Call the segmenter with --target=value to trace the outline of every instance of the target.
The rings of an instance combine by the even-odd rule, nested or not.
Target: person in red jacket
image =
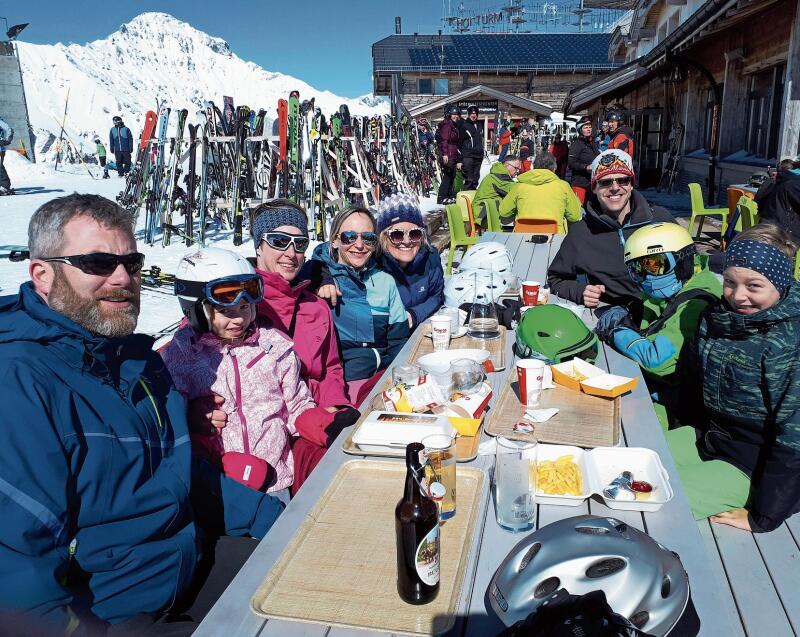
[[[457,106],[451,106],[447,109],[445,118],[440,123],[436,133],[436,139],[442,174],[442,178],[437,197],[437,204],[453,203],[455,195],[453,191],[456,167],[460,160],[459,156],[460,134],[458,126],[458,121],[460,117],[460,112]]]
[[[268,319],[273,326],[283,331],[293,342],[293,349],[300,362],[300,375],[308,386],[317,408],[316,428],[299,430],[300,436],[292,441],[295,473],[292,494],[296,493],[340,431],[357,420],[359,413],[351,406],[347,396],[337,337],[330,310],[326,302],[307,290],[309,282],[295,283],[299,270],[305,262],[305,252],[309,244],[306,214],[300,206],[288,200],[276,199],[260,205],[253,212],[251,228],[256,250],[256,271],[263,280],[264,296],[257,309],[259,316]],[[209,424],[219,429],[226,425],[227,417],[215,396],[205,401],[194,401],[190,406],[190,420],[209,430]]]
[[[553,142],[549,147],[548,152],[556,159],[557,165],[555,173],[560,179],[564,179],[566,175],[567,165],[569,150],[569,146],[566,141],[564,141],[561,134],[556,134]]]
[[[634,133],[630,126],[625,125],[621,115],[616,112],[612,112],[607,115],[606,120],[609,126],[610,141],[608,147],[610,149],[619,149],[629,154],[632,160],[634,157]]]

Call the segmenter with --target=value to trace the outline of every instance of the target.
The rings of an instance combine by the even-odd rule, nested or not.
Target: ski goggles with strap
[[[118,266],[122,264],[129,275],[139,273],[144,265],[145,255],[137,252],[123,255],[99,252],[79,255],[51,257],[41,259],[42,261],[67,263],[87,274],[98,276],[109,276],[114,273]]]
[[[643,280],[647,275],[656,276],[660,276],[668,273],[674,268],[675,260],[671,253],[661,253],[645,256],[629,261],[627,265],[632,277],[636,280]]]
[[[420,243],[424,236],[424,231],[420,228],[414,228],[407,230],[394,229],[386,232],[387,236],[390,242],[395,245],[399,245],[405,241],[413,243]]]
[[[373,232],[359,232],[348,230],[339,233],[338,238],[343,245],[353,245],[360,238],[365,245],[369,247],[375,247],[378,242],[378,235]]]
[[[310,239],[302,235],[294,235],[278,231],[270,231],[263,234],[261,238],[270,247],[280,251],[284,251],[288,250],[289,246],[293,245],[295,252],[299,254],[304,254],[310,243]]]
[[[245,274],[233,275],[213,280],[207,283],[175,279],[175,295],[208,300],[214,307],[227,308],[235,306],[243,300],[253,304],[261,301],[263,294],[263,284],[259,274]]]

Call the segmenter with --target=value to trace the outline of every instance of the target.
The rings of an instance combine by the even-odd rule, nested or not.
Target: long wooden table
[[[674,498],[656,513],[613,511],[592,498],[578,507],[538,505],[537,526],[584,513],[594,513],[618,518],[644,531],[678,554],[689,574],[693,602],[701,622],[701,635],[713,637],[721,635],[793,635],[791,621],[797,629],[800,589],[797,543],[793,553],[786,553],[789,543],[799,538],[798,525],[785,527],[783,535],[773,543],[733,529],[694,521],[644,382],[640,379],[636,390],[622,399],[623,445],[648,447],[659,453],[674,488]],[[198,636],[253,637],[359,637],[388,634],[296,622],[266,620],[251,613],[249,600],[340,466],[355,457],[341,451],[342,434],[319,465],[194,634]],[[525,535],[506,532],[496,522],[492,496],[483,500],[470,553],[456,624],[448,634],[484,637],[497,634],[503,627],[489,607],[485,596],[491,577],[507,553]],[[514,272],[522,279],[545,280],[546,270],[563,238],[557,235],[545,244],[531,243],[529,234],[484,234],[482,241],[499,241],[507,246],[514,261]],[[729,559],[718,542],[731,537],[736,539],[732,544],[770,547],[773,567],[783,558],[779,587],[755,558],[739,563],[736,585],[731,578]],[[628,376],[641,376],[638,365],[608,348],[602,348],[597,363],[615,373]],[[496,397],[514,367],[513,338],[507,338],[506,370],[489,376]],[[421,334],[414,334],[394,363],[403,364]],[[493,467],[493,456],[479,456],[470,464],[488,471]],[[771,602],[761,611],[757,608],[762,598]],[[744,553],[752,558],[753,550]]]

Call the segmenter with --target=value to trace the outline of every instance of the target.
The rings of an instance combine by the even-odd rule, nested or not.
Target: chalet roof
[[[478,85],[451,95],[446,96],[439,100],[421,105],[410,109],[411,116],[416,117],[434,112],[441,115],[446,106],[473,99],[493,99],[513,105],[525,111],[549,117],[553,109],[546,104],[508,93],[482,85]]]
[[[608,61],[608,50],[611,33],[536,33],[532,34],[472,34],[432,35],[393,35],[372,44],[373,72],[426,71],[471,71],[486,70],[545,71],[612,70],[620,65]]]

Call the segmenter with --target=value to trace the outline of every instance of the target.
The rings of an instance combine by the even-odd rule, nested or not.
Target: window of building
[[[668,23],[667,36],[676,30],[680,23],[680,10],[676,10],[670,17]]]
[[[441,79],[421,78],[417,80],[417,94],[422,95],[449,95],[449,79]]]
[[[437,95],[449,95],[449,79],[436,79],[434,83],[434,93]]]
[[[786,65],[780,64],[768,70],[754,74],[749,79],[749,88],[747,100],[746,151],[750,154],[764,159],[775,158],[777,154],[781,121],[785,79]]]
[[[667,34],[667,23],[663,23],[659,28],[657,34],[657,43],[661,42],[666,38]]]
[[[421,95],[433,95],[433,79],[418,79],[417,83],[417,93]]]

